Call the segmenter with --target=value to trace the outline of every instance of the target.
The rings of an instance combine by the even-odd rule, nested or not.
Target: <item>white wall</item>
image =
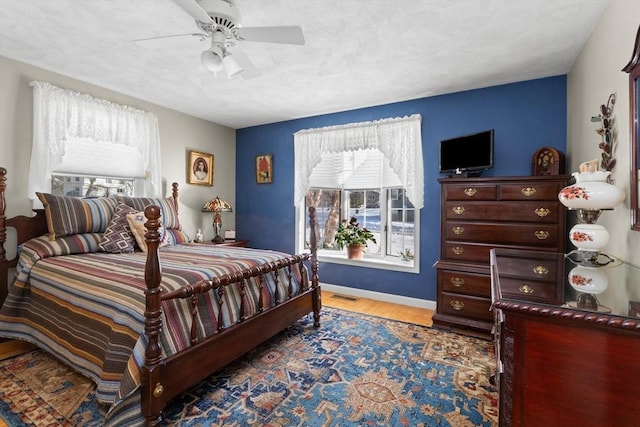
[[[609,229],[611,237],[609,245],[604,250],[640,267],[640,232],[631,230],[629,193],[630,175],[629,77],[627,73],[620,71],[630,61],[640,20],[640,1],[614,0],[608,6],[568,75],[568,146],[567,150],[569,171],[576,171],[580,163],[600,157],[601,151],[597,148],[601,138],[595,131],[600,123],[591,123],[590,118],[598,114],[600,105],[606,103],[610,93],[615,93],[618,98],[613,110],[618,132],[617,143],[614,156],[618,161],[612,174],[616,184],[625,191],[627,197],[624,203],[612,211],[603,212],[598,222]]]
[[[199,119],[90,84],[6,58],[0,56],[0,165],[8,170],[7,179],[7,216],[30,215],[31,205],[27,193],[27,182],[32,140],[32,90],[28,83],[34,80],[50,82],[55,85],[121,104],[152,112],[158,116],[161,142],[162,172],[165,195],[170,195],[172,182],[179,182],[180,217],[183,228],[192,237],[197,228],[202,228],[206,238],[213,238],[212,214],[200,212],[202,205],[208,200],[218,195],[235,206],[235,130]],[[214,154],[214,187],[186,184],[187,150],[195,150]],[[227,212],[222,220],[225,229],[235,228],[235,215]]]

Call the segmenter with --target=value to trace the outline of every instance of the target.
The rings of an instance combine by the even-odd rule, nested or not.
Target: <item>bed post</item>
[[[173,201],[176,213],[178,213],[178,184],[177,182],[173,182],[172,185],[172,201]]]
[[[321,297],[321,292],[319,284],[318,274],[317,245],[316,227],[317,223],[316,214],[316,208],[311,205],[308,209],[309,214],[310,234],[311,264],[311,282],[312,286],[313,308],[314,326],[319,327],[320,323]]]
[[[147,257],[145,269],[146,298],[145,319],[145,331],[148,341],[145,351],[145,362],[142,372],[142,412],[146,419],[146,426],[161,426],[161,412],[166,403],[164,392],[164,365],[160,363],[162,361],[159,337],[162,328],[161,291],[159,286],[161,281],[161,271],[158,250],[160,235],[158,231],[160,224],[160,206],[152,205],[146,207],[144,211],[147,220],[145,224],[147,231],[145,236],[147,245]]]
[[[6,238],[6,218],[5,214],[6,206],[5,194],[6,184],[6,176],[7,170],[0,166],[0,277],[0,305],[1,307],[8,294],[8,262],[6,258],[5,244]]]

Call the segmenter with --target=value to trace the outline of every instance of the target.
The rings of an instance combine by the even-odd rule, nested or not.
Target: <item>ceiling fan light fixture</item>
[[[244,70],[242,68],[233,56],[228,54],[223,57],[222,62],[224,66],[225,71],[228,77],[231,78]]]
[[[201,53],[201,60],[205,68],[211,71],[216,73],[222,71],[223,67],[224,67],[222,58],[216,53],[211,50],[207,50]]]

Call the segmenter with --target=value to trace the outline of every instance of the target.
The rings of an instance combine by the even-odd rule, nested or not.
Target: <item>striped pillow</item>
[[[165,232],[168,238],[169,245],[176,245],[190,242],[191,238],[184,232],[180,230],[172,229],[166,229]]]
[[[76,234],[91,233],[101,233],[105,231],[115,211],[117,202],[114,198],[105,197],[86,199],[64,196],[58,196],[46,193],[41,193],[37,192],[36,194],[44,206],[50,241],[62,237]]]
[[[118,195],[117,197],[118,201],[127,205],[133,208],[137,211],[144,211],[145,208],[150,205],[158,205],[161,210],[161,216],[163,220],[163,225],[168,229],[174,229],[181,230],[176,206],[175,206],[173,198],[161,198],[139,197],[131,197]]]

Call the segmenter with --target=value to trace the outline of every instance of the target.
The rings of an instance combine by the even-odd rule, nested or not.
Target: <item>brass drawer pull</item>
[[[538,216],[542,218],[546,217],[550,212],[550,210],[546,208],[538,208],[534,210],[534,213]]]
[[[453,277],[450,279],[450,283],[455,287],[459,288],[463,286],[465,282],[463,278],[459,277]]]
[[[536,189],[531,187],[521,188],[521,193],[526,197],[530,197],[534,195],[536,193]]]
[[[460,255],[464,252],[464,248],[459,246],[456,246],[452,248],[452,252],[456,255]]]
[[[454,300],[449,303],[454,310],[459,311],[463,310],[464,306],[464,302],[458,300]]]
[[[539,230],[534,233],[537,239],[542,240],[546,240],[550,235],[549,231]]]
[[[464,228],[459,226],[457,226],[452,228],[453,233],[457,235],[462,235],[464,232]]]
[[[468,188],[464,190],[464,193],[469,197],[474,197],[477,192],[478,191],[474,188]]]
[[[546,275],[549,273],[547,268],[546,268],[543,266],[539,265],[534,268],[533,267],[533,272],[539,275]]]
[[[534,293],[534,289],[529,286],[528,284],[525,284],[519,287],[519,291],[524,294],[532,294]]]
[[[456,215],[460,215],[464,213],[465,209],[465,208],[461,206],[457,206],[452,209],[452,210]]]

